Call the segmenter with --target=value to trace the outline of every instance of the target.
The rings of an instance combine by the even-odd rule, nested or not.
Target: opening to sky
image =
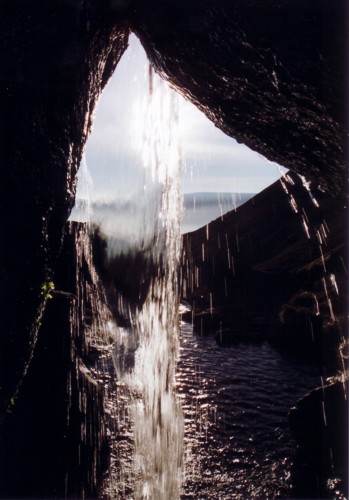
[[[112,78],[103,92],[96,109],[93,130],[87,142],[84,159],[79,174],[77,198],[77,207],[80,198],[80,208],[89,191],[92,209],[92,221],[99,223],[106,232],[113,232],[103,219],[108,219],[108,207],[112,206],[120,214],[115,217],[128,216],[128,230],[133,225],[135,233],[139,229],[133,219],[137,217],[137,213],[147,210],[143,204],[145,191],[150,188],[147,174],[137,158],[137,151],[134,144],[141,130],[140,123],[144,118],[142,105],[148,94],[147,78],[149,70],[149,64],[145,52],[136,36],[131,34],[129,41],[129,47],[119,63]],[[181,144],[182,163],[181,186],[184,196],[184,215],[182,221],[182,232],[192,230],[205,224],[219,216],[219,210],[228,211],[245,201],[248,197],[261,191],[281,177],[285,170],[226,135],[192,104],[178,94],[178,125]],[[203,203],[202,193],[216,193],[205,198],[211,199],[211,206],[216,205],[215,210],[202,213],[199,217],[200,203],[195,203],[195,198]],[[75,208],[71,218],[82,219]],[[118,234],[122,240],[129,236]],[[196,210],[196,221],[191,217]],[[230,194],[232,201],[227,203]],[[120,219],[117,224],[120,229]]]

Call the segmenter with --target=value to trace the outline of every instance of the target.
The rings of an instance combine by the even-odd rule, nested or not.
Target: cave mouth
[[[145,168],[141,157],[145,146],[140,144],[141,137],[147,126],[144,111],[149,92],[148,76],[150,67],[144,50],[135,34],[131,34],[128,48],[118,65],[112,78],[104,90],[98,103],[92,131],[87,141],[84,157],[79,170],[76,203],[70,220],[88,220],[100,226],[103,232],[110,235],[120,248],[138,245],[145,239],[149,239],[154,229],[153,222],[156,217],[158,190],[152,177],[150,164]],[[183,197],[181,223],[181,233],[192,231],[240,205],[282,176],[286,170],[235,141],[219,129],[200,111],[191,103],[175,92],[177,115],[169,118],[169,125],[177,120],[176,131],[181,164],[180,180]],[[159,87],[161,78],[155,73],[153,79]],[[163,108],[164,101],[158,105]]]
[[[255,359],[269,352],[264,365],[281,363],[283,369],[290,363],[302,372],[297,391],[289,385],[294,375],[285,381],[284,416],[296,399],[320,383],[320,370],[311,353],[304,363],[309,365],[303,374],[304,358],[299,359],[299,353],[287,354],[270,346],[270,334],[265,332],[275,322],[281,307],[286,323],[290,320],[286,350],[292,345],[292,336],[296,330],[298,342],[305,331],[319,337],[316,342],[321,343],[318,315],[319,297],[323,297],[324,290],[297,290],[294,283],[297,272],[286,265],[294,249],[297,260],[297,245],[301,245],[301,253],[314,252],[313,267],[322,267],[319,248],[315,251],[318,231],[325,243],[328,234],[324,222],[309,223],[308,216],[312,210],[316,212],[317,201],[304,178],[292,173],[274,189],[275,199],[262,194],[261,213],[264,217],[253,222],[251,203],[243,209],[251,228],[241,227],[239,219],[227,217],[222,241],[216,228],[223,211],[232,211],[240,200],[246,201],[285,173],[280,166],[267,164],[265,160],[239,145],[211,125],[203,125],[195,108],[178,98],[176,104],[170,99],[163,81],[153,73],[138,41],[131,37],[130,49],[120,62],[113,78],[104,92],[98,105],[94,128],[87,144],[85,157],[80,170],[75,217],[87,220],[91,211],[91,222],[97,225],[107,243],[119,290],[131,302],[150,305],[149,300],[157,300],[159,296],[148,297],[147,293],[156,274],[157,256],[152,253],[164,215],[163,194],[174,179],[153,168],[150,159],[156,157],[156,147],[146,134],[155,128],[166,136],[165,143],[173,139],[166,134],[166,123],[174,133],[184,131],[181,144],[176,135],[174,151],[182,166],[181,185],[188,217],[203,216],[191,229],[198,229],[193,236],[185,234],[184,241],[186,255],[191,254],[193,269],[187,272],[187,290],[181,295],[187,298],[191,286],[190,302],[195,302],[197,315],[192,321],[195,332],[184,332],[188,344],[200,332],[200,339],[209,331],[214,333],[212,341],[218,341],[219,347],[229,344],[231,351],[245,359],[254,348],[254,357],[245,375],[246,380],[257,364]],[[284,463],[290,463],[294,449],[289,446],[290,438],[286,417],[282,422],[280,438],[284,447],[280,455],[276,454],[271,460],[284,471]],[[219,401],[206,411],[203,406],[194,417],[203,421],[204,432],[210,433],[215,419],[222,415],[214,409],[227,402]],[[186,486],[193,493],[199,482],[202,493],[208,485],[201,480],[198,465]],[[223,268],[220,284],[213,279],[206,261],[213,253],[216,266]],[[140,338],[124,341],[117,345],[118,352],[128,352],[131,359]],[[209,460],[213,457],[199,445],[202,435],[190,436],[198,455],[206,453]],[[282,491],[272,485],[271,495],[283,493],[290,487],[288,471],[283,480]],[[244,334],[240,336],[245,349],[239,349],[231,338],[238,328]],[[224,246],[225,265],[218,251],[214,254],[210,239]],[[199,214],[202,207],[216,205],[217,215]],[[278,392],[278,384],[276,376],[274,381],[261,389],[267,393],[271,386]],[[193,389],[182,379],[183,399]],[[157,348],[148,343],[143,350],[150,357]],[[164,120],[159,126],[152,119],[157,112]],[[331,273],[324,277],[325,287],[334,281]],[[234,302],[233,286],[244,300]],[[174,293],[165,300],[172,300],[172,311],[178,298]],[[270,175],[255,175],[265,168],[274,172]],[[264,451],[272,456],[272,439]],[[202,349],[214,353],[214,346],[201,345]],[[304,240],[312,239],[311,250],[304,246]],[[251,261],[244,262],[240,255],[253,256]],[[212,370],[212,361],[208,361],[205,370]],[[208,230],[205,226],[213,219],[217,219]],[[249,234],[262,229],[258,238]],[[276,225],[269,230],[269,220],[274,220]],[[244,413],[243,409],[237,419],[239,426]],[[194,390],[203,395],[200,383]],[[165,110],[173,107],[173,114],[166,115]],[[155,101],[155,111],[146,106]],[[153,374],[152,367],[147,364],[147,373]],[[257,474],[253,487],[261,480]],[[255,258],[259,252],[265,261]],[[192,376],[198,377],[194,366]],[[306,341],[306,349],[313,350]],[[253,390],[249,397],[257,397]],[[228,234],[227,227],[234,229]],[[214,355],[221,356],[219,349]]]

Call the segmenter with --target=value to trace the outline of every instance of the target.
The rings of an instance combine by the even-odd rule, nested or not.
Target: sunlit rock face
[[[0,271],[2,312],[0,319],[1,341],[1,412],[5,412],[25,369],[35,344],[35,339],[45,297],[40,287],[49,280],[53,280],[55,260],[60,248],[63,228],[74,202],[76,175],[83,149],[92,121],[92,113],[96,100],[127,45],[128,31],[116,15],[111,22],[101,7],[98,12],[87,8],[84,2],[63,1],[51,3],[37,1],[13,3],[0,1],[0,31],[1,35],[0,56],[1,65],[0,90],[0,154],[1,182],[0,193],[1,227]]]
[[[345,173],[345,99],[347,74],[344,61],[346,7],[346,1],[318,0],[297,1],[289,0],[182,1],[165,2],[146,2],[144,8],[138,8],[134,21],[134,27],[146,49],[148,56],[160,73],[197,106],[223,131],[273,161],[315,180],[326,189],[336,193],[342,189]]]

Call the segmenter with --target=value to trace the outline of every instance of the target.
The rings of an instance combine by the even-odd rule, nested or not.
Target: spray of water
[[[122,328],[116,324],[108,308],[103,288],[93,265],[90,240],[88,235],[91,218],[91,195],[92,183],[85,157],[80,167],[77,200],[71,219],[80,222],[77,246],[77,274],[87,262],[91,278],[91,283],[85,283],[77,298],[82,305],[85,328],[85,348],[99,353],[94,366],[85,367],[102,389],[111,451],[111,463],[101,489],[102,498],[179,499],[182,475],[183,436],[184,430],[182,411],[175,390],[175,374],[179,349],[178,280],[177,269],[181,250],[180,225],[181,207],[180,180],[181,153],[178,126],[178,96],[149,66],[144,73],[144,86],[148,91],[132,95],[132,104],[125,107],[128,111],[127,143],[137,171],[144,170],[135,181],[134,191],[138,193],[137,205],[141,212],[136,219],[141,221],[134,244],[149,255],[154,264],[147,297],[142,305],[131,307],[119,293],[117,309],[129,318],[128,326]],[[144,181],[143,190],[138,183]],[[109,226],[104,222],[102,230]]]
[[[148,499],[179,498],[182,463],[183,421],[180,405],[175,393],[175,370],[179,347],[178,300],[177,266],[180,254],[180,192],[179,183],[180,153],[176,101],[175,93],[150,69],[147,76],[149,93],[141,102],[135,103],[134,110],[138,117],[134,140],[134,147],[141,157],[143,165],[151,174],[149,181],[151,185],[143,190],[158,194],[158,218],[145,223],[153,226],[154,236],[152,253],[158,269],[152,277],[147,298],[141,309],[134,314],[131,321],[132,327],[128,332],[120,332],[114,351],[114,362],[118,378],[118,398],[131,399],[132,412],[127,416],[129,429],[133,427],[134,432],[133,453],[133,464],[119,480],[124,486],[124,491],[134,485],[133,498]],[[134,358],[132,369],[125,366],[125,358],[132,353]],[[122,417],[118,415],[119,429],[123,424]],[[116,494],[123,494],[119,487]]]
[[[175,366],[178,350],[178,316],[177,267],[180,251],[180,199],[179,182],[180,150],[177,129],[176,96],[165,83],[155,76],[150,67],[149,74],[149,94],[144,115],[146,119],[141,144],[144,166],[151,169],[153,180],[158,181],[162,188],[162,194],[156,238],[157,246],[156,252],[159,259],[159,267],[157,275],[153,278],[148,297],[137,319],[137,328],[139,332],[140,345],[136,357],[134,375],[141,397],[135,407],[135,440],[136,464],[140,471],[141,482],[136,486],[135,497],[140,498],[162,499],[178,497],[182,460],[183,425],[180,407],[174,392]]]

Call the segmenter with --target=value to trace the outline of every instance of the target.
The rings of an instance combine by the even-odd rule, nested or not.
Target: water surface
[[[254,498],[258,499],[292,497],[291,467],[296,445],[291,437],[287,420],[288,409],[302,396],[320,383],[319,371],[317,367],[290,354],[282,354],[267,342],[255,344],[240,343],[224,348],[219,346],[213,337],[202,337],[193,333],[191,325],[183,322],[181,326],[180,358],[177,375],[178,392],[182,401],[185,423],[186,471],[181,498],[241,499]]]

